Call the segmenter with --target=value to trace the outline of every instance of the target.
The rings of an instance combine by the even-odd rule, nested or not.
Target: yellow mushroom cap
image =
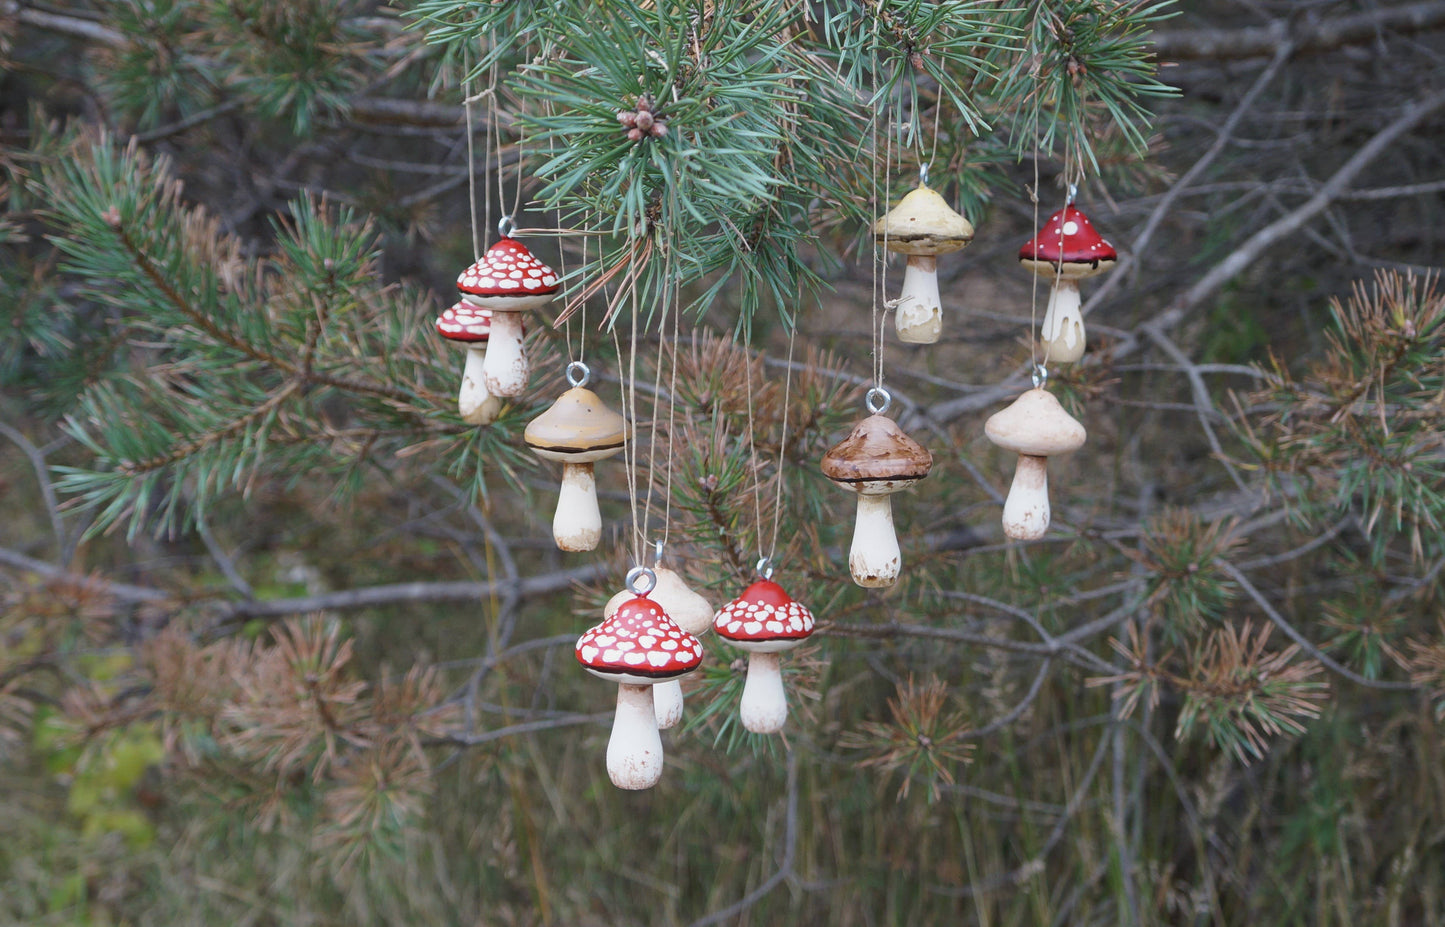
[[[595,461],[622,451],[626,438],[626,422],[622,415],[608,408],[596,393],[584,387],[574,387],[563,393],[550,408],[529,423],[524,431],[524,442],[542,458],[574,463]]]
[[[875,240],[886,245],[891,252],[913,255],[936,255],[960,250],[970,242],[974,235],[974,229],[967,219],[952,209],[939,193],[926,186],[921,185],[908,194],[886,214],[875,222],[873,228]]]

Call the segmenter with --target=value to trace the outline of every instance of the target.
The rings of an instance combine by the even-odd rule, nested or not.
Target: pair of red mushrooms
[[[704,653],[699,638],[709,628],[750,655],[739,713],[744,727],[758,734],[780,731],[787,717],[787,702],[781,671],[779,653],[797,646],[813,632],[815,622],[810,611],[764,575],[732,602],[715,613],[705,599],[690,589],[676,572],[660,566],[650,570],[636,568],[628,575],[628,588],[608,601],[602,623],[586,631],[575,644],[575,658],[589,673],[619,684],[618,701],[605,762],[610,780],[619,788],[631,790],[650,788],[661,779],[664,752],[659,731],[676,725],[684,713],[680,677],[698,668]]]

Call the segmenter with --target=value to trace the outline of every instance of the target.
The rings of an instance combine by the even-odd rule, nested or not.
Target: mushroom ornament
[[[780,652],[795,647],[814,632],[814,617],[806,607],[792,599],[781,586],[765,576],[752,584],[736,599],[718,611],[713,621],[713,630],[721,637],[749,653],[747,676],[741,700],[740,717],[745,729],[755,733],[774,733],[782,728],[787,718],[787,703],[780,665]]]
[[[857,513],[849,560],[850,571],[854,582],[863,587],[883,587],[896,583],[901,567],[901,555],[894,526],[890,496],[894,493],[907,489],[930,473],[932,454],[904,433],[893,420],[880,411],[860,421],[845,439],[829,450],[821,460],[821,471],[835,484],[858,495]]]
[[[624,417],[609,409],[594,392],[575,382],[572,388],[563,393],[552,406],[528,424],[524,432],[524,441],[540,458],[562,462],[563,468],[560,492],[553,523],[554,540],[561,550],[576,552],[593,550],[601,539],[601,516],[596,493],[593,463],[622,451],[626,438],[626,423]]]
[[[941,299],[938,285],[936,256],[960,250],[972,240],[975,230],[965,217],[954,211],[936,191],[928,187],[925,180],[872,226],[875,240],[890,251],[907,255],[907,264],[901,293],[895,304],[895,323],[900,341],[925,344],[937,342],[941,332]]]
[[[1021,540],[1035,540],[1045,536],[1051,516],[1047,479],[1048,457],[1076,450],[1084,444],[1087,436],[1084,427],[1064,410],[1056,398],[1044,388],[1036,387],[1023,393],[1012,405],[990,417],[985,426],[985,434],[995,445],[1019,455],[1014,478],[1004,506],[1002,521],[1004,532],[1008,537]]]
[[[491,323],[491,310],[476,307],[464,301],[460,301],[442,313],[436,321],[436,329],[440,335],[464,347],[467,353],[458,399],[459,411],[464,421],[474,425],[488,424],[496,420],[502,405],[501,398],[492,394],[487,390],[482,372]]]
[[[691,589],[677,572],[665,567],[657,566],[653,568],[657,584],[649,593],[649,598],[658,604],[679,627],[696,637],[701,637],[712,625],[713,609],[706,599]],[[658,729],[667,730],[679,723],[683,715],[684,699],[680,682],[675,679],[660,681],[652,690]],[[604,609],[604,617],[611,618],[622,604],[632,598],[634,594],[625,588],[610,599]]]
[[[576,643],[575,657],[589,673],[619,683],[617,708],[607,752],[607,768],[610,780],[619,788],[633,790],[650,788],[660,780],[663,764],[663,750],[653,703],[654,686],[694,670],[701,662],[704,652],[697,638],[681,629],[645,591],[624,601],[612,616],[583,634]]]
[[[1100,236],[1084,212],[1070,204],[1050,217],[1037,235],[1024,244],[1019,253],[1019,261],[1041,278],[1051,280],[1053,284],[1039,337],[1047,346],[1047,356],[1051,361],[1071,363],[1081,359],[1085,350],[1085,334],[1078,281],[1104,272],[1113,267],[1117,260],[1116,249]]]
[[[503,235],[478,261],[461,273],[456,283],[463,299],[474,306],[492,311],[489,347],[481,369],[486,389],[496,396],[513,397],[522,395],[527,383],[529,368],[524,349],[522,312],[541,307],[550,301],[560,288],[560,279],[554,270],[533,256],[526,246],[505,235],[511,228],[510,220],[503,219]]]

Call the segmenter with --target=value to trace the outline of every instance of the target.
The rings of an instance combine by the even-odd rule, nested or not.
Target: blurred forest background
[[[1445,924],[1445,370],[1441,216],[1445,214],[1445,3],[1324,0],[714,3],[178,0],[0,1],[0,159],[6,203],[0,249],[0,923],[53,924]],[[717,606],[749,582],[781,489],[779,578],[819,616],[819,634],[786,660],[792,715],[783,736],[755,737],[735,724],[742,655],[711,636],[660,786],[630,794],[609,785],[602,764],[615,692],[576,667],[570,649],[640,554],[621,458],[597,465],[607,532],[594,554],[560,554],[548,535],[557,472],[521,447],[521,429],[561,391],[561,367],[584,334],[600,394],[620,409],[619,381],[637,384],[638,490],[652,489],[651,541],[667,504],[668,561]],[[978,227],[973,245],[940,261],[946,327],[936,346],[887,344],[884,362],[899,424],[935,454],[934,474],[895,504],[906,567],[896,588],[861,590],[846,575],[853,500],[820,475],[816,461],[858,417],[871,379],[869,220],[913,185],[925,161],[937,187]],[[1041,294],[1015,256],[1079,174],[1079,202],[1122,257],[1113,273],[1084,284],[1090,354],[1050,373],[1050,386],[1090,431],[1087,446],[1052,466],[1054,526],[1043,542],[1007,542],[998,521],[1014,462],[983,439],[983,421],[1029,384],[1029,307]],[[431,325],[514,196],[524,240],[579,288],[629,260],[563,333],[536,318],[532,388],[489,427],[465,426],[454,408],[461,359]],[[613,117],[659,86],[669,136],[630,144]],[[615,334],[596,329],[609,301],[619,308]]]

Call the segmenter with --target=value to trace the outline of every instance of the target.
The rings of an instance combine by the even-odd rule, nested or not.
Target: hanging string
[[[772,532],[767,554],[768,562],[773,562],[775,558],[781,521],[784,474],[786,462],[786,446],[788,434],[788,425],[791,375],[793,371],[794,348],[797,329],[796,316],[789,327],[789,339],[782,408],[783,408],[776,475],[777,483],[775,494]],[[803,302],[800,288],[799,305]]]
[[[747,421],[748,460],[754,471],[754,487],[755,523],[757,532],[759,553],[762,553],[761,537],[763,528],[761,473],[756,453],[753,381],[752,373],[753,359],[751,343],[752,326],[750,318],[744,337],[745,359],[745,390]]]
[[[870,338],[873,355],[873,373],[875,386],[879,386],[882,373],[882,325],[886,323],[886,311],[880,314],[879,305],[886,306],[886,283],[888,231],[885,222],[884,241],[880,244],[875,240],[872,255],[872,283],[870,297]],[[870,162],[876,166],[878,152],[878,123],[888,108],[879,105],[879,90],[877,54],[880,46],[879,21],[876,15],[873,19],[873,49],[875,60],[871,75],[871,92],[872,110],[869,123]],[[891,126],[885,126],[884,160],[885,164],[885,182],[881,198],[876,169],[870,170],[871,197],[874,215],[887,208],[886,197],[891,187],[889,161]]]
[[[471,93],[472,82],[467,57],[464,51],[462,65],[464,70],[463,87],[467,156],[468,198],[471,236],[475,261],[479,260],[482,252],[481,245],[480,228],[478,223],[473,110],[474,98]]]
[[[488,69],[488,89],[484,92],[487,102],[487,123],[484,143],[489,156],[495,151],[494,167],[496,171],[497,181],[501,183],[501,154],[502,144],[499,111],[495,92],[499,75],[498,63],[494,61]],[[490,179],[485,184],[485,203],[484,228],[493,229],[493,212],[492,189]],[[486,40],[482,38],[481,43],[485,51]]]
[[[1039,130],[1040,108],[1034,107],[1032,123],[1033,147],[1033,173],[1034,181],[1030,193],[1032,203],[1034,239],[1040,234],[1039,200],[1040,174],[1040,163],[1041,155]],[[1038,354],[1038,330],[1037,309],[1040,275],[1036,272],[1032,274],[1029,337],[1031,371],[1036,372],[1042,367]]]
[[[672,301],[664,294],[661,304],[661,316],[658,323],[659,341],[659,353],[655,365],[652,399],[652,412],[647,467],[647,487],[643,511],[642,534],[637,540],[641,548],[645,548],[650,527],[655,484],[660,397],[663,365],[661,359],[662,336],[665,332]],[[662,279],[665,283],[673,280],[673,245],[664,229],[663,234],[665,253],[663,263]],[[669,433],[669,458],[670,454],[670,437]]]
[[[627,419],[628,434],[624,442],[623,453],[628,492],[629,510],[632,524],[633,558],[635,563],[641,564],[641,550],[636,541],[640,534],[640,523],[637,506],[636,455],[635,381],[636,295],[634,291],[632,301],[632,314],[634,321],[632,336],[633,349],[632,358],[634,377],[630,379],[622,365],[623,353],[620,334],[616,325],[612,326],[611,330],[619,366],[619,390],[621,404]],[[604,282],[603,286],[604,294],[612,301],[607,291],[611,288]],[[629,384],[633,387],[629,396]]]
[[[675,415],[676,407],[678,368],[678,349],[680,341],[681,288],[679,284],[673,288],[673,327],[670,351],[670,377],[668,403],[667,448],[664,494],[664,510],[661,530],[662,534],[662,544],[666,545],[670,532],[670,510],[672,494],[672,478],[675,449],[676,423]]]

